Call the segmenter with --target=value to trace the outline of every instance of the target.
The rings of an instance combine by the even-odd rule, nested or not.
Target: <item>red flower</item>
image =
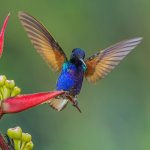
[[[64,93],[63,91],[53,91],[51,92],[45,92],[41,93],[29,94],[20,95],[15,97],[11,97],[7,99],[0,102],[0,118],[3,114],[14,113],[15,113],[23,111],[30,108],[46,102],[55,97]]]
[[[63,91],[56,91],[39,93],[31,94],[26,94],[17,96],[15,96],[19,94],[21,90],[16,85],[15,87],[15,82],[12,80],[7,80],[5,76],[0,76],[0,113],[0,119],[4,114],[15,113],[20,112],[30,108],[46,102],[49,101],[55,97],[64,93]],[[0,34],[0,57],[2,56],[4,41],[4,35],[7,24],[9,17],[10,14],[8,14],[3,24]]]
[[[3,24],[0,34],[0,58],[2,55],[3,49],[4,39],[4,35],[7,24],[9,17],[10,14],[8,14]]]

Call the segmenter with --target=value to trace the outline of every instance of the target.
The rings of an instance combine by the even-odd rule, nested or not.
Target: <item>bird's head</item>
[[[80,48],[76,48],[74,49],[73,49],[70,57],[70,61],[75,64],[83,64],[86,68],[86,65],[84,61],[85,56],[85,52],[81,49]]]

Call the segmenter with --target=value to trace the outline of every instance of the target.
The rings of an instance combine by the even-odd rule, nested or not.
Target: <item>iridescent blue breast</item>
[[[69,93],[73,96],[78,95],[80,92],[82,85],[84,74],[84,69],[82,65],[78,66],[77,66],[74,64],[70,62],[65,62],[63,65],[61,74],[60,75],[58,79],[56,89],[59,90],[69,91]]]

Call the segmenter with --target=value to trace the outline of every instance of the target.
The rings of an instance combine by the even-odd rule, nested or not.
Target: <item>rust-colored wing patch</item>
[[[115,68],[124,57],[129,53],[141,42],[142,38],[138,37],[140,38],[136,38],[123,41],[120,42],[107,48],[102,51],[95,54],[85,60],[85,62],[87,66],[87,71],[85,72],[85,76],[87,80],[91,83],[94,83],[100,79],[105,77],[111,70]]]
[[[18,15],[19,18],[32,43],[37,51],[48,64],[52,69],[52,70],[56,71],[56,72],[61,70],[62,65],[67,59],[67,58],[64,52],[57,42],[54,39],[44,26],[38,21],[33,17],[27,13],[23,12],[19,12]]]

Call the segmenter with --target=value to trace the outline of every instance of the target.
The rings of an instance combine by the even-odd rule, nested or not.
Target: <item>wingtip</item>
[[[11,13],[9,12],[7,16],[10,16]]]
[[[136,37],[135,40],[138,41],[139,41],[139,44],[143,39],[143,37]]]
[[[22,11],[18,11],[18,14],[17,15],[20,20],[20,18],[23,12]]]
[[[143,38],[144,37],[137,37],[136,40],[137,40],[137,44],[140,44],[142,42]]]
[[[18,15],[22,13],[24,11],[18,11]]]
[[[143,38],[144,37],[134,37],[136,38],[131,38],[131,39],[124,41],[128,43],[129,42],[130,43],[134,43],[136,45],[140,44],[142,42]]]
[[[29,15],[29,14],[23,11],[18,11],[18,17],[21,18],[22,16]]]
[[[138,37],[136,38],[138,41],[142,41],[143,39],[143,37]]]

